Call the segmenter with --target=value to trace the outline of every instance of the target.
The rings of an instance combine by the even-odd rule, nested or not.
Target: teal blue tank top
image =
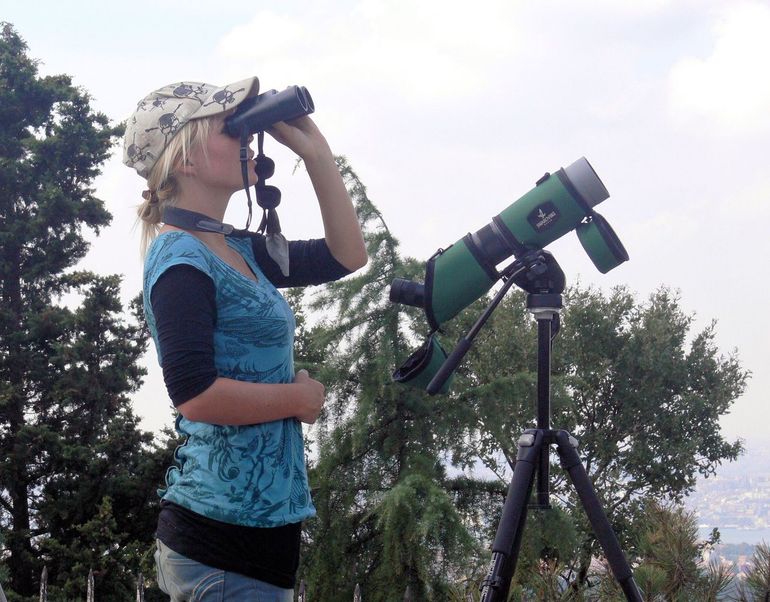
[[[308,487],[301,422],[293,418],[246,426],[223,426],[191,421],[179,415],[176,421],[176,429],[186,440],[175,452],[176,464],[166,473],[166,489],[161,491],[162,498],[212,519],[245,526],[272,527],[299,522],[315,514]],[[228,245],[241,255],[258,278],[258,282],[249,279],[223,261],[198,239],[190,234],[176,231],[161,234],[150,247],[145,262],[143,295],[146,319],[161,361],[157,332],[150,302],[152,287],[165,270],[174,265],[185,264],[197,268],[212,279],[216,293],[216,322],[214,332],[214,356],[218,376],[250,382],[271,383],[289,383],[294,381],[293,348],[295,325],[293,313],[284,298],[262,273],[254,257],[249,238],[226,237]]]

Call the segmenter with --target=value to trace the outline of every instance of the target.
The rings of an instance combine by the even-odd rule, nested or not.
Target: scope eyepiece
[[[395,278],[391,285],[389,296],[390,302],[403,304],[421,308],[424,308],[425,288],[423,284],[400,278]]]

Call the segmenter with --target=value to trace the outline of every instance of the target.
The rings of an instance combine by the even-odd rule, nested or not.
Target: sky
[[[304,84],[315,98],[315,119],[335,153],[347,156],[406,254],[423,260],[485,224],[531,188],[540,177],[586,156],[608,189],[611,197],[596,208],[614,228],[630,254],[631,260],[603,276],[595,269],[572,232],[549,245],[570,282],[602,288],[625,285],[642,300],[663,285],[679,292],[682,307],[694,316],[693,333],[716,321],[717,343],[723,355],[735,353],[752,376],[745,393],[722,421],[724,434],[750,441],[769,437],[770,333],[768,272],[770,204],[770,2],[755,0],[602,0],[564,1],[338,0],[225,3],[217,5],[197,0],[29,2],[0,0],[0,19],[12,22],[40,62],[40,74],[67,73],[93,97],[93,106],[117,122],[126,119],[144,94],[182,79],[224,85],[256,74],[263,90]],[[144,181],[121,163],[122,149],[117,147],[94,186],[114,218],[80,266],[103,274],[122,273],[124,302],[142,288],[138,230],[132,229]],[[266,140],[265,151],[278,165],[271,183],[282,188],[281,223],[290,239],[322,235],[319,214],[306,173],[293,173],[295,158],[273,140]],[[146,428],[154,430],[172,422],[169,406],[152,347],[145,361],[150,373],[132,401]],[[245,225],[245,195],[234,196],[225,219],[239,227]]]

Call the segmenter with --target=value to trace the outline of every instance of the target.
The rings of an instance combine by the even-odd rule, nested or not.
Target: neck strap
[[[247,197],[248,211],[247,221],[244,229],[248,231],[252,217],[252,201],[249,188],[248,173],[248,138],[250,134],[246,127],[242,127],[240,133],[240,159],[242,180]]]
[[[223,223],[201,213],[196,212],[176,207],[167,207],[163,210],[162,221],[167,224],[172,225],[187,230],[205,232],[213,232],[228,235],[232,233],[234,229],[232,225]]]

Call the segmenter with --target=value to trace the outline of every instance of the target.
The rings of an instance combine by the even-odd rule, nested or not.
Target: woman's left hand
[[[301,157],[309,175],[318,200],[324,227],[325,239],[329,249],[336,260],[353,272],[367,263],[366,248],[356,213],[328,143],[314,122],[307,115],[287,122],[278,122],[267,130],[271,136]]]
[[[273,138],[293,151],[306,162],[310,161],[322,155],[332,155],[325,138],[316,125],[309,116],[306,115],[286,122],[278,122],[266,130]]]

